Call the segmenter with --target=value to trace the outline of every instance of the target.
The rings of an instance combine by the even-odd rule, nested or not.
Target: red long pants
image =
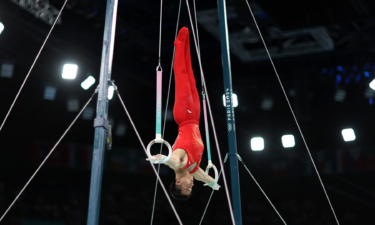
[[[186,165],[183,169],[187,168],[195,163],[197,163],[193,170],[190,172],[191,174],[198,170],[204,148],[199,129],[200,111],[200,101],[192,68],[190,52],[189,33],[188,28],[182,27],[175,42],[175,59],[174,63],[175,81],[175,103],[173,112],[175,121],[179,126],[179,133],[172,150],[179,148],[184,149],[188,156],[188,161]]]

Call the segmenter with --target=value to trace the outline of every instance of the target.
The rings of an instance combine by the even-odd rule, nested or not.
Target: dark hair
[[[188,195],[184,195],[181,193],[181,189],[176,187],[176,179],[170,184],[169,189],[170,193],[174,199],[182,201],[187,201],[192,195],[192,190],[191,193]]]

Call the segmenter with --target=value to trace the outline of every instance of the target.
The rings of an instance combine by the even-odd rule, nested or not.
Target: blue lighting
[[[361,79],[361,74],[357,74],[355,78],[355,82],[358,83]]]
[[[370,104],[373,104],[373,99],[370,98],[369,101]]]
[[[336,79],[335,84],[337,85],[341,82],[341,78],[342,79],[340,75],[336,75]]]
[[[353,70],[357,70],[357,66],[355,65],[353,65]]]
[[[375,65],[371,68],[374,70],[375,70]]]
[[[320,75],[323,75],[327,73],[327,69],[325,68],[323,68],[320,73]]]
[[[363,66],[363,70],[366,70],[371,67],[371,64],[370,63],[366,63],[364,67]]]
[[[263,19],[267,18],[267,15],[264,13],[260,13],[259,12],[258,17]]]
[[[367,71],[364,71],[364,75],[365,77],[369,77],[370,75],[371,74]]]
[[[93,12],[95,14],[99,13],[97,12],[99,11],[95,9]]]
[[[125,33],[125,29],[121,29],[121,34],[124,34]]]
[[[337,66],[337,70],[339,71],[343,71],[343,67],[341,66]]]

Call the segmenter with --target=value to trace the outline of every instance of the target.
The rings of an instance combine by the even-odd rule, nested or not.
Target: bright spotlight
[[[77,74],[78,66],[75,64],[65,64],[63,68],[62,78],[65,79],[75,79]]]
[[[95,82],[95,78],[91,76],[88,77],[88,78],[81,83],[81,87],[85,90],[89,89]]]
[[[233,107],[237,107],[238,105],[238,98],[236,94],[234,93],[232,93],[232,97]],[[226,106],[226,97],[224,93],[223,95],[223,102],[225,108]]]
[[[0,34],[1,34],[5,27],[3,24],[3,23],[0,22]]]
[[[375,90],[375,78],[369,85],[371,89]]]
[[[250,143],[251,145],[251,149],[254,151],[262,151],[264,148],[264,139],[261,137],[256,137],[252,138]]]
[[[282,138],[282,143],[284,148],[290,148],[295,146],[295,140],[293,135],[283,135]]]
[[[349,141],[354,141],[356,138],[354,131],[352,128],[347,128],[349,129],[344,129],[342,130],[342,134],[344,141],[348,142]]]
[[[108,89],[108,98],[110,101],[113,97],[114,93],[114,87],[112,86],[111,85]]]

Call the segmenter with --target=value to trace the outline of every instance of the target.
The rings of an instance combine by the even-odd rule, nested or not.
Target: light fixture
[[[369,85],[372,90],[375,90],[375,78],[372,82],[371,81]]]
[[[354,141],[356,138],[354,131],[352,128],[346,128],[348,129],[343,129],[342,132],[342,134],[344,141],[348,142],[350,141]]]
[[[94,115],[94,108],[90,107],[87,107],[82,114],[82,118],[86,120],[92,120]]]
[[[261,109],[266,110],[271,110],[272,108],[274,103],[273,98],[272,96],[266,95],[265,95],[262,100],[261,107]]]
[[[338,102],[343,102],[345,99],[346,95],[346,91],[343,89],[337,89],[334,97],[334,100]]]
[[[256,137],[252,138],[250,142],[251,146],[251,149],[254,151],[262,151],[264,148],[264,139],[261,137]]]
[[[11,78],[13,75],[14,65],[9,63],[5,63],[1,65],[1,69],[0,76],[6,78]]]
[[[0,22],[0,34],[1,34],[5,27],[3,24],[3,23]]]
[[[282,139],[282,143],[284,148],[290,148],[295,146],[295,142],[294,135],[283,135],[281,139]]]
[[[95,82],[95,78],[92,76],[87,77],[81,84],[81,87],[85,90],[89,89]]]
[[[66,64],[63,66],[63,70],[62,77],[64,79],[75,79],[77,74],[78,66],[75,64]]]
[[[365,98],[369,98],[367,99],[374,98],[375,96],[375,90],[370,87],[368,87],[365,92],[364,94]],[[375,87],[375,84],[374,85]]]
[[[113,98],[114,94],[114,87],[113,86],[109,86],[108,91],[108,99],[111,100]]]
[[[237,107],[238,105],[238,98],[236,94],[234,93],[232,93],[232,99],[233,107]],[[226,106],[226,97],[224,93],[223,95],[223,104],[225,108]]]
[[[115,135],[118,136],[124,136],[126,132],[127,127],[126,126],[125,124],[118,124],[115,131]]]
[[[69,99],[67,102],[67,108],[68,112],[75,112],[79,111],[79,100],[77,99]]]
[[[56,87],[48,86],[45,88],[44,95],[44,99],[47,100],[53,100],[51,101],[55,100],[56,90],[57,90]]]

